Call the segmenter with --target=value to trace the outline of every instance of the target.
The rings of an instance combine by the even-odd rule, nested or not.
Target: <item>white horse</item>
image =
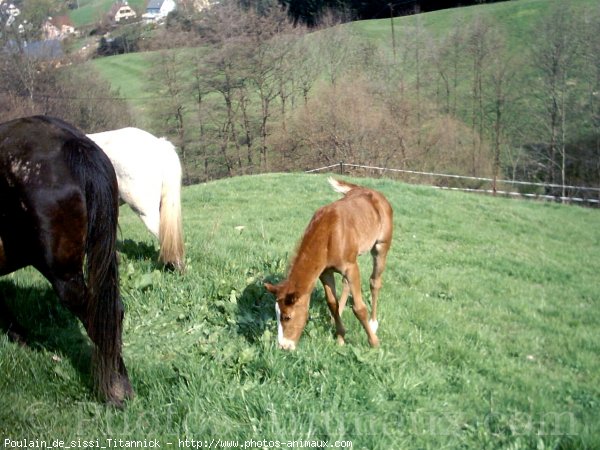
[[[164,138],[159,138],[141,129],[130,127],[121,129],[92,134],[88,135],[107,155],[112,162],[117,176],[120,198],[138,214],[150,232],[158,238],[160,245],[160,261],[181,271],[184,269],[184,250],[181,205],[181,165],[173,144]]]

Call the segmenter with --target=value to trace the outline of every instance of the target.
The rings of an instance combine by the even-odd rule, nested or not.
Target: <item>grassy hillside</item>
[[[95,59],[85,64],[91,64],[100,74],[104,78],[110,82],[112,88],[119,91],[121,97],[128,99],[128,104],[133,113],[134,119],[139,126],[149,129],[152,98],[154,94],[152,90],[148,88],[149,84],[149,71],[152,65],[151,60],[148,53],[130,53],[132,54],[121,55],[105,58]]]
[[[381,349],[372,350],[351,311],[344,312],[348,345],[337,347],[320,286],[314,293],[310,319],[296,352],[287,353],[277,350],[273,298],[264,291],[262,281],[282,279],[296,242],[316,208],[337,198],[322,175],[274,174],[230,179],[184,188],[183,199],[188,265],[186,275],[156,271],[156,244],[127,207],[121,209],[121,286],[126,308],[124,343],[125,358],[137,396],[122,412],[98,404],[90,395],[89,350],[74,319],[58,305],[46,282],[31,269],[1,278],[0,291],[34,335],[30,348],[22,348],[0,337],[0,438],[82,440],[127,439],[159,439],[163,449],[178,439],[271,440],[323,439],[351,441],[355,449],[426,448],[600,448],[600,362],[598,358],[600,217],[598,211],[562,205],[499,199],[411,186],[385,180],[359,180],[385,193],[395,209],[395,235],[379,303]],[[368,289],[369,256],[361,257],[363,289]]]
[[[540,71],[531,62],[533,58],[532,48],[539,33],[540,21],[561,3],[557,0],[521,0],[445,10],[394,19],[398,57],[396,65],[390,65],[391,59],[374,57],[391,53],[390,21],[386,19],[355,22],[343,26],[357,33],[356,48],[368,39],[378,47],[363,50],[373,54],[371,58],[356,56],[345,58],[354,61],[345,69],[351,78],[355,80],[357,67],[373,80],[398,78],[385,89],[401,90],[408,105],[402,105],[420,120],[436,109],[441,121],[451,118],[464,123],[465,131],[459,126],[449,132],[457,133],[455,153],[464,152],[475,138],[465,132],[468,127],[488,144],[483,151],[489,153],[493,139],[494,85],[484,84],[480,112],[473,108],[475,104],[472,67],[474,63],[467,49],[468,29],[481,18],[490,26],[488,39],[496,43],[506,42],[506,55],[499,51],[510,66],[506,97],[503,104],[502,143],[504,148],[501,160],[507,171],[514,168],[509,166],[519,160],[522,147],[532,143],[545,142],[546,115],[541,93]],[[149,70],[152,66],[151,53],[116,56],[93,61],[93,66],[128,98],[140,126],[148,127],[152,122],[149,116],[154,109],[151,99],[143,99],[155,93],[149,90]],[[594,79],[573,81],[566,135],[567,143],[594,142],[596,131],[590,123],[589,105],[591,94],[586,90]],[[593,0],[577,0],[569,2],[576,16],[586,17],[596,4]],[[452,59],[448,42],[440,42],[458,29],[462,31],[457,60]],[[199,128],[197,105],[190,101],[185,107],[190,129]],[[278,109],[273,100],[270,133],[277,135],[280,121],[275,113]],[[323,74],[328,70],[327,51],[320,50],[320,59],[310,64],[320,67]],[[443,60],[448,90],[446,94],[436,63],[436,59]],[[417,131],[405,126],[406,134],[427,133],[428,123],[423,123]],[[488,57],[496,52],[490,48],[485,60],[484,69],[490,72],[495,63]],[[188,65],[179,74],[183,88],[192,84],[184,82],[189,78]],[[418,75],[420,91],[416,92],[416,66],[422,71]],[[408,144],[409,149],[425,145],[418,140]],[[571,67],[569,73],[585,73],[577,67]],[[485,83],[491,83],[491,73],[485,72]],[[198,146],[190,136],[187,148]],[[415,46],[419,47],[419,64],[415,60]],[[149,129],[156,133],[165,135],[165,130]],[[184,97],[191,99],[196,95],[190,91]],[[450,53],[442,57],[440,46]],[[212,109],[219,112],[224,105],[217,105]],[[447,106],[452,112],[444,111]],[[295,104],[302,104],[297,98]]]
[[[459,23],[472,21],[475,17],[484,17],[506,30],[509,41],[509,46],[517,52],[525,47],[535,35],[537,21],[549,10],[555,5],[563,3],[559,0],[517,0],[441,10],[422,14],[395,18],[395,25],[401,27],[414,27],[419,22],[429,32],[437,36],[441,36],[450,31]],[[359,21],[352,24],[358,31],[371,38],[380,40],[390,46],[390,23],[389,19]],[[568,3],[578,11],[583,12],[595,6],[596,2],[592,0],[575,0]]]
[[[70,11],[69,15],[75,27],[83,27],[91,25],[100,21],[109,11],[111,7],[115,2],[112,0],[78,0],[78,8]],[[129,0],[128,3],[139,15],[143,14],[147,1],[145,0]]]

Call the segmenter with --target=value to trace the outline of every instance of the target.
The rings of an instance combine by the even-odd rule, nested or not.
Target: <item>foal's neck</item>
[[[316,243],[311,243],[310,245],[302,246],[295,257],[288,276],[288,282],[295,287],[299,294],[310,292],[314,287],[318,278],[326,267],[326,248]]]

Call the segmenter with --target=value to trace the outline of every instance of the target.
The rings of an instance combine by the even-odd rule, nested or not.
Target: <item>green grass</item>
[[[362,183],[385,192],[395,210],[395,234],[379,302],[381,349],[371,350],[357,320],[346,310],[347,346],[336,346],[321,287],[314,292],[310,319],[296,352],[288,353],[277,350],[273,299],[262,287],[263,280],[281,280],[295,244],[316,208],[337,198],[322,175],[275,174],[228,179],[183,189],[188,271],[184,276],[155,270],[156,245],[137,217],[125,206],[121,211],[121,286],[126,308],[124,355],[137,396],[122,412],[96,402],[90,392],[89,349],[77,323],[58,304],[42,277],[30,269],[0,279],[0,295],[10,298],[14,309],[34,335],[30,348],[22,348],[0,336],[0,446],[6,438],[81,440],[128,439],[160,439],[163,448],[178,439],[281,440],[312,439],[351,440],[354,448],[374,449],[507,448],[600,448],[600,339],[600,294],[598,287],[600,239],[600,211],[570,206],[492,198],[406,185],[388,180],[362,179]],[[363,289],[368,289],[369,256],[361,257]]]
[[[75,27],[79,27],[88,26],[98,22],[105,16],[107,15],[115,1],[113,0],[78,0],[78,8],[70,11],[69,15]],[[146,0],[129,0],[128,2],[131,7],[141,16],[145,11]]]
[[[404,28],[412,29],[419,23],[427,32],[436,37],[442,37],[450,32],[462,23],[470,23],[478,17],[488,20],[494,25],[505,31],[509,47],[515,52],[520,52],[527,48],[536,34],[538,21],[554,6],[564,3],[560,0],[520,0],[514,1],[491,3],[465,7],[447,9],[415,15],[394,18],[395,32],[401,33]],[[356,21],[350,25],[364,36],[381,41],[383,44],[391,46],[391,28],[389,19]],[[576,12],[583,12],[591,9],[598,3],[593,0],[575,0],[569,2],[569,6],[573,7]]]
[[[111,88],[118,91],[121,97],[127,99],[128,104],[135,116],[139,126],[148,128],[150,121],[152,107],[155,102],[155,93],[151,87],[150,79],[148,74],[152,67],[152,53],[147,53],[132,53],[96,59],[86,63],[91,65],[105,80],[110,80]]]

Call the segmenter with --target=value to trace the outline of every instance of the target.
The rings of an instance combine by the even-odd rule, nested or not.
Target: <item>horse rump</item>
[[[0,240],[12,243],[4,248],[4,262],[9,272],[28,265],[36,267],[51,283],[60,300],[80,319],[94,345],[94,372],[95,386],[108,402],[120,406],[125,398],[130,397],[133,393],[121,355],[123,307],[119,293],[119,280],[116,253],[116,241],[118,210],[118,191],[115,173],[110,161],[99,147],[73,126],[59,119],[43,116],[35,116],[16,120],[0,125],[0,173],[9,181],[0,184],[0,214],[12,217],[15,223],[11,226],[0,226]],[[21,252],[15,251],[21,245]]]

